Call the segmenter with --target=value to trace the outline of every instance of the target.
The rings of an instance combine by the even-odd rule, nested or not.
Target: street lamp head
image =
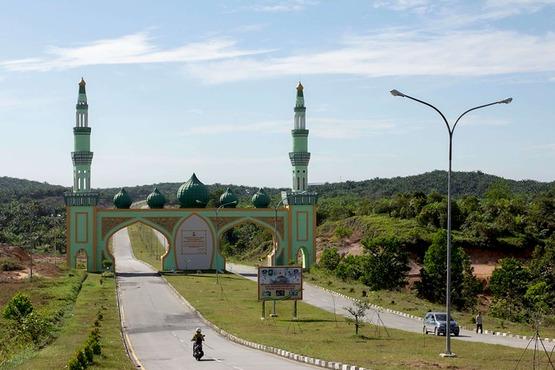
[[[503,100],[502,100],[498,103],[501,103],[508,104],[512,102],[513,98],[508,98]]]
[[[405,94],[404,94],[399,91],[395,89],[394,89],[390,91],[391,95],[396,96],[405,97]]]

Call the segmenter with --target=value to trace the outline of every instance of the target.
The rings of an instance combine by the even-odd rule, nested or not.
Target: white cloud
[[[374,8],[383,8],[395,11],[410,11],[421,14],[428,13],[431,9],[433,5],[429,0],[378,0],[374,2]]]
[[[160,49],[155,46],[147,33],[142,32],[112,39],[97,40],[89,44],[75,47],[48,47],[45,56],[13,60],[0,61],[0,66],[11,71],[40,71],[59,70],[89,65],[128,64],[141,64],[179,62],[200,62],[244,56],[267,52],[266,50],[243,50],[236,48],[236,41],[226,38],[212,39],[201,42],[190,43],[174,48]]]
[[[392,122],[387,120],[347,120],[334,118],[320,117],[310,117],[307,125],[311,132],[310,136],[326,139],[352,139],[361,137],[378,135],[384,133],[401,133]],[[249,132],[254,133],[286,134],[292,129],[292,119],[285,120],[263,121],[259,122],[206,125],[194,127],[187,131],[187,135],[217,135]]]
[[[403,12],[410,12],[422,15],[434,15],[426,19],[426,27],[430,29],[441,28],[450,30],[477,23],[483,23],[488,24],[494,21],[524,14],[529,14],[538,12],[544,8],[555,4],[555,0],[487,0],[479,4],[450,0],[433,1],[429,0],[377,0],[373,2],[375,8],[380,8]]]
[[[241,80],[267,78],[290,75],[339,74],[372,77],[395,76],[479,76],[501,74],[531,72],[543,72],[555,70],[555,33],[549,33],[543,36],[528,35],[510,31],[461,31],[430,33],[404,32],[398,31],[371,34],[364,37],[351,37],[344,40],[337,49],[279,57],[236,58],[199,64],[186,65],[187,72],[209,83],[218,83]]]
[[[274,13],[285,12],[296,12],[304,10],[308,6],[315,5],[319,2],[311,0],[280,0],[276,1],[266,1],[260,4],[258,4],[252,7],[253,10],[261,12],[270,12]]]
[[[555,0],[486,0],[486,8],[511,8],[521,10],[519,11],[535,12],[539,10],[544,7],[548,6],[555,5]]]

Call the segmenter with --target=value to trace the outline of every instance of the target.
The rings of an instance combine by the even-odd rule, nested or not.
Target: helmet
[[[200,328],[196,328],[196,332],[199,333],[201,332],[201,329]]]

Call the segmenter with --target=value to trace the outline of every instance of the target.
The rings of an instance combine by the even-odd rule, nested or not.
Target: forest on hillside
[[[342,279],[360,281],[374,289],[398,289],[406,284],[408,254],[416,255],[422,263],[421,280],[417,285],[418,294],[432,302],[444,300],[445,290],[436,282],[444,280],[445,267],[436,261],[444,261],[447,206],[445,191],[446,172],[436,171],[416,176],[319,185],[311,187],[321,195],[317,211],[319,249],[323,251],[319,266]],[[489,290],[494,296],[493,307],[496,316],[513,320],[526,320],[531,310],[541,309],[552,315],[555,304],[555,190],[555,183],[507,180],[478,172],[460,172],[453,176],[454,201],[452,205],[453,220],[454,270],[459,272],[454,280],[460,292],[454,296],[454,304],[461,309],[472,309],[485,286],[474,277],[467,253],[471,248],[500,250],[512,255],[527,256],[529,260],[503,259],[491,279]],[[0,177],[0,242],[46,252],[65,253],[65,211],[63,200],[64,187],[37,182]],[[224,237],[222,251],[228,257],[254,259],[261,257],[271,248],[271,234],[256,226],[247,224],[228,231]],[[360,256],[341,255],[337,249],[340,241],[357,233],[365,252]],[[258,190],[253,187],[229,185],[240,198],[240,207],[250,207],[250,197]],[[153,189],[153,184],[126,188],[134,201],[144,200]],[[154,185],[175,205],[175,194],[180,183],[164,183]],[[209,207],[218,207],[219,198],[228,185],[208,185],[210,196]],[[102,206],[111,206],[111,198],[119,189],[100,189]],[[265,189],[273,199],[272,205],[278,203],[280,189]]]
[[[343,196],[353,196],[365,198],[372,198],[389,197],[399,193],[421,192],[426,194],[436,192],[445,195],[447,190],[446,183],[447,173],[438,170],[414,176],[387,178],[377,178],[361,181],[349,181],[337,183],[328,183],[309,186],[313,190],[318,192],[321,198]],[[452,181],[452,195],[457,198],[467,195],[483,197],[492,183],[503,182],[512,194],[527,196],[540,193],[555,188],[555,182],[542,182],[531,180],[512,180],[476,171],[474,172],[453,172]],[[71,189],[60,186],[27,180],[5,177],[0,177],[0,204],[14,200],[34,200],[55,205],[63,205],[63,193]],[[134,186],[124,186],[128,193],[134,201],[145,200],[155,187],[164,194],[170,204],[176,204],[176,193],[181,183],[174,182]],[[218,184],[207,184],[211,198],[208,206],[217,206],[219,194],[223,193],[228,186],[240,197],[241,205],[248,206],[250,202],[250,197],[259,189],[248,185]],[[111,206],[113,197],[121,188],[99,188],[94,190],[99,192],[101,196],[101,206]],[[287,188],[264,188],[273,199],[279,199],[279,193]]]

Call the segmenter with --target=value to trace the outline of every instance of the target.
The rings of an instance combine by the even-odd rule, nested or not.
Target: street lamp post
[[[447,212],[447,236],[446,279],[446,309],[447,313],[446,324],[446,351],[440,355],[446,357],[455,357],[455,354],[451,352],[450,328],[451,316],[450,318],[451,304],[451,184],[452,162],[452,142],[454,131],[460,119],[468,113],[475,110],[498,104],[510,104],[513,98],[510,98],[471,108],[462,113],[457,119],[452,127],[449,124],[445,116],[441,111],[431,104],[400,92],[394,89],[389,92],[394,96],[408,98],[432,108],[441,116],[447,128],[449,136],[448,183],[447,195],[448,199]]]

